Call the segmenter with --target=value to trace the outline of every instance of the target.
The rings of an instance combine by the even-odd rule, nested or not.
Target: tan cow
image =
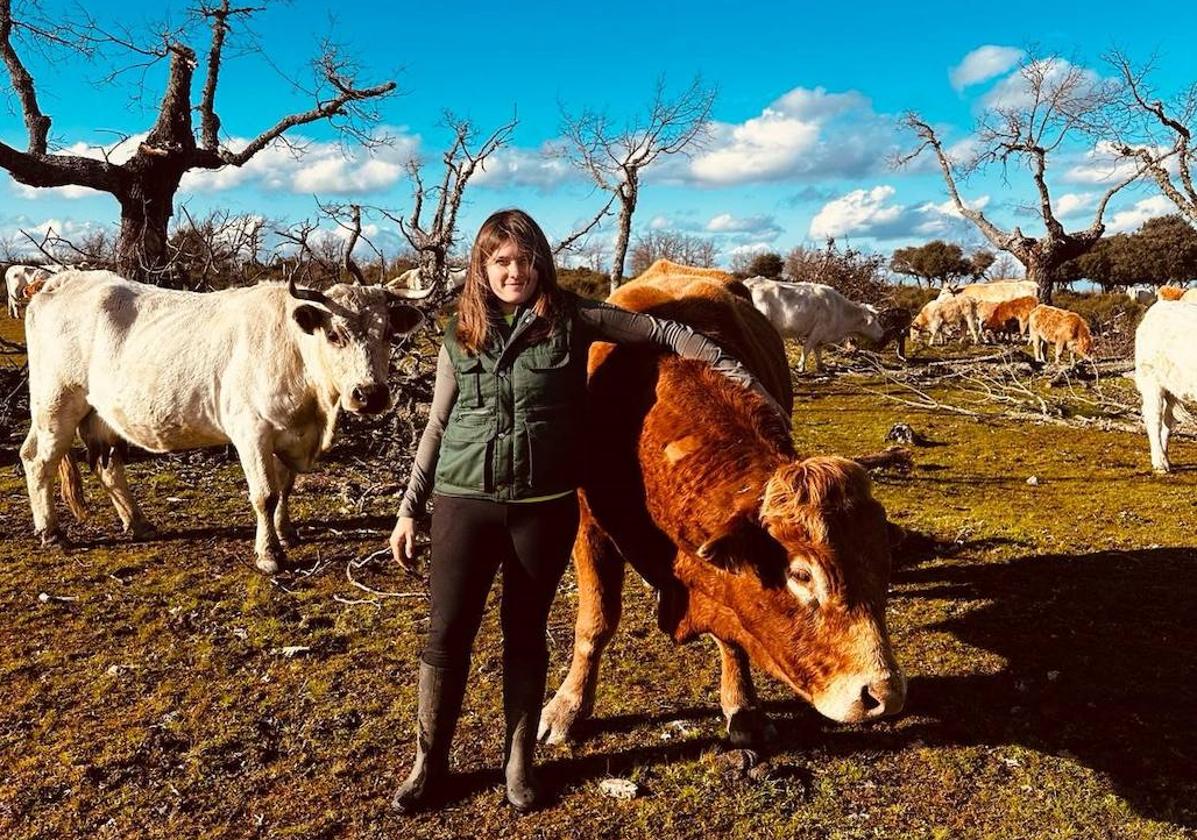
[[[770,727],[757,709],[749,663],[771,674],[829,718],[849,723],[899,712],[905,697],[905,679],[892,654],[884,618],[890,563],[885,514],[859,464],[832,456],[798,457],[787,425],[762,397],[731,385],[706,365],[644,348],[595,344],[590,353],[591,449],[581,498],[582,518],[573,554],[580,591],[572,669],[541,717],[540,735],[553,742],[568,738],[577,722],[592,713],[601,654],[619,624],[625,559],[658,593],[658,625],[679,644],[705,634],[715,638],[722,656],[721,704],[733,741],[744,742],[767,733]],[[614,304],[683,322],[708,335],[741,359],[788,411],[793,398],[782,340],[728,274],[686,274],[684,267],[658,263],[610,297]]]
[[[1067,349],[1071,352],[1074,364],[1078,356],[1088,359],[1092,357],[1093,345],[1089,327],[1082,317],[1074,312],[1039,303],[1031,312],[1028,321],[1030,346],[1037,361],[1045,361],[1045,349],[1048,344],[1055,345],[1055,363],[1059,363],[1062,350]]]
[[[917,342],[925,331],[928,335],[927,345],[932,346],[945,327],[960,327],[962,338],[965,332],[972,337],[974,343],[979,343],[978,314],[977,316],[978,300],[962,294],[953,297],[937,298],[925,304],[910,325],[910,338],[912,343]],[[944,344],[948,341],[944,331]]]
[[[961,287],[947,286],[938,294],[940,299],[963,295],[979,300],[997,303],[1022,297],[1029,296],[1037,298],[1039,289],[1034,281],[1021,280],[998,280],[989,282],[969,284]]]

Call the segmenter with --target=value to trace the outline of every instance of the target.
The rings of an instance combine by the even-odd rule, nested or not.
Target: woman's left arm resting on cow
[[[578,311],[579,321],[589,329],[595,339],[620,344],[651,344],[668,350],[683,358],[694,359],[709,363],[712,368],[744,387],[759,394],[789,423],[790,416],[761,383],[740,361],[724,352],[716,343],[684,324],[598,302],[579,300]]]

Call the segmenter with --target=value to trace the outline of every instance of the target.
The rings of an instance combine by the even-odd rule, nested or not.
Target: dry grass
[[[555,808],[519,819],[501,804],[500,650],[493,610],[480,635],[466,710],[453,755],[459,774],[453,803],[442,812],[409,819],[390,814],[386,805],[410,758],[415,659],[428,610],[424,598],[370,598],[346,580],[346,565],[382,546],[397,502],[392,494],[358,500],[351,488],[403,480],[386,464],[358,464],[343,450],[299,487],[295,509],[306,544],[293,555],[309,572],[267,580],[250,568],[252,521],[238,465],[221,457],[143,460],[132,467],[134,486],[162,534],[137,545],[115,535],[115,516],[88,479],[96,515],[71,529],[76,549],[34,550],[23,482],[14,469],[16,437],[0,448],[0,837],[768,837],[982,836],[1181,837],[1197,828],[1197,632],[1191,612],[1197,585],[1197,444],[1179,440],[1173,477],[1151,476],[1144,436],[928,413],[881,401],[858,387],[892,388],[881,380],[799,377],[794,429],[801,451],[853,453],[878,450],[890,425],[905,421],[930,440],[910,476],[877,478],[877,491],[893,519],[913,535],[898,550],[889,618],[897,653],[910,678],[908,710],[898,719],[870,727],[835,727],[763,677],[760,688],[782,731],[772,761],[797,768],[787,777],[758,784],[724,776],[716,656],[710,643],[675,649],[655,630],[650,594],[630,580],[624,621],[605,663],[594,722],[574,749],[543,749],[543,773],[560,794]],[[551,617],[553,674],[562,675],[570,648],[576,593],[568,577]],[[424,586],[387,563],[362,567],[353,575],[380,590],[420,593]],[[647,794],[628,803],[603,798],[597,784],[609,775],[634,778]],[[685,735],[666,727],[674,719],[693,724]],[[288,645],[308,648],[290,659],[279,651]]]

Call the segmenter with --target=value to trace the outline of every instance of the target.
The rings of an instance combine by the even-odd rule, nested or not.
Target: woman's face
[[[509,240],[490,255],[485,264],[488,284],[505,312],[513,312],[518,305],[525,303],[535,296],[538,279],[537,273],[532,264],[531,255],[522,252],[514,241]]]

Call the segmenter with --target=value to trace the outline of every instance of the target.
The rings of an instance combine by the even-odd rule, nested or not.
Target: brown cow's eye
[[[805,569],[798,568],[789,570],[789,578],[798,583],[804,584],[809,584],[812,580],[810,572]]]

